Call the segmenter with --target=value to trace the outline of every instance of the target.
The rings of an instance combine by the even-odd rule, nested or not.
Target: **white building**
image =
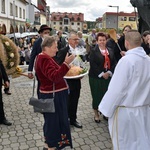
[[[25,31],[26,13],[26,1],[24,0],[0,0],[0,33],[4,34],[16,32],[21,32]]]

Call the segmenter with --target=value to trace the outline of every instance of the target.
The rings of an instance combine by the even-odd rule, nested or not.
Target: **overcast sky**
[[[133,12],[134,10],[130,2],[130,0],[46,0],[48,6],[50,6],[50,9],[51,13],[54,12],[66,12],[71,13],[69,12],[76,13],[84,13],[84,20],[89,21],[95,21],[96,18],[100,17],[106,12],[117,12],[117,8],[115,7],[108,7],[108,5],[117,6],[119,6],[119,11],[129,12]]]

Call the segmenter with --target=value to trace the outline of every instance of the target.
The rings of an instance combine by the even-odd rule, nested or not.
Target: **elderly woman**
[[[96,123],[100,123],[100,118],[98,110],[98,106],[107,89],[113,72],[115,67],[115,61],[114,54],[112,49],[106,47],[107,36],[103,33],[98,33],[96,38],[97,44],[91,51],[90,56],[90,63],[89,78],[89,82],[92,96],[93,102],[92,100],[92,105],[94,112],[94,120]],[[105,117],[104,118],[105,120]]]
[[[40,82],[40,91],[39,98],[45,99],[53,97],[53,93],[55,93],[54,99],[55,109],[55,113],[43,113],[44,117],[44,125],[43,129],[44,131],[45,141],[48,147],[47,149],[49,150],[62,149],[67,146],[70,146],[72,149],[72,143],[69,124],[68,120],[67,107],[67,102],[66,102],[68,95],[68,86],[66,82],[63,78],[70,68],[69,64],[72,62],[75,56],[74,55],[66,56],[65,60],[60,67],[54,60],[53,59],[53,58],[58,50],[57,47],[57,42],[55,37],[51,36],[47,36],[42,43],[41,48],[42,46],[42,53],[39,54],[36,59],[35,65],[35,69],[37,77]]]

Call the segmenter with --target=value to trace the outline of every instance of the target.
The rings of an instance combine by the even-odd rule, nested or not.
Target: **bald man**
[[[117,65],[114,73],[109,85],[108,90],[104,96],[99,106],[99,110],[107,117],[109,118],[109,131],[112,139],[113,145],[113,150],[142,150],[142,149],[146,150],[150,150],[150,132],[149,128],[150,122],[150,57],[146,54],[144,50],[141,46],[141,36],[139,32],[132,30],[125,35],[125,46],[127,50],[125,56],[120,59]]]

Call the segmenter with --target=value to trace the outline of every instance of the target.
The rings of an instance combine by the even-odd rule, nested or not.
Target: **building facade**
[[[17,32],[21,32],[25,30],[26,14],[26,1],[24,0],[0,0],[0,33],[3,34]]]
[[[103,14],[102,21],[102,28],[107,28],[105,29],[114,28],[117,30],[122,30],[125,25],[130,25],[133,29],[137,29],[138,23],[137,25],[138,19],[138,15],[134,12],[130,13],[118,12],[119,13],[113,12],[105,12],[107,13]]]
[[[101,29],[102,29],[102,17],[100,17],[96,19],[96,26],[94,27]]]
[[[0,0],[0,34],[8,34],[13,33],[20,32],[20,33],[28,31],[35,31],[34,28],[37,31],[41,24],[45,24],[49,23],[50,17],[50,9],[47,5],[46,7],[46,0]]]
[[[84,18],[84,14],[80,13],[71,13],[63,12],[65,13],[58,12],[55,12],[51,13],[51,27],[56,30],[60,30],[68,32],[71,31],[82,31],[83,29]]]

